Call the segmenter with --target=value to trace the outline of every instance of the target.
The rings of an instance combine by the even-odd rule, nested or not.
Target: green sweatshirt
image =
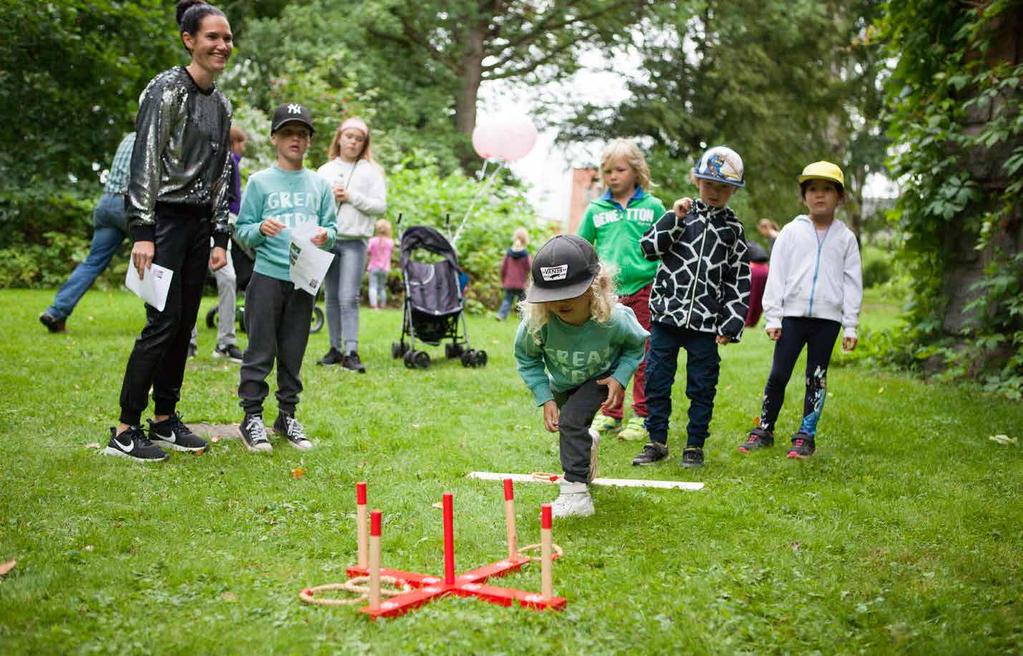
[[[290,281],[290,235],[287,229],[272,238],[260,233],[260,224],[264,219],[275,218],[290,229],[307,222],[316,222],[327,231],[327,243],[320,248],[330,251],[336,240],[335,203],[330,185],[312,170],[304,169],[297,171],[286,171],[274,165],[249,177],[235,228],[235,238],[244,246],[255,248],[256,256],[254,271],[279,280]]]
[[[647,261],[638,242],[652,224],[666,212],[663,204],[655,197],[647,193],[641,187],[637,187],[625,208],[612,199],[609,192],[589,204],[579,226],[578,235],[593,244],[600,260],[614,264],[618,269],[617,290],[620,295],[629,295],[652,283],[659,262]]]
[[[641,326],[630,308],[617,304],[608,323],[600,323],[592,319],[580,326],[574,326],[563,322],[554,314],[540,332],[541,344],[537,344],[524,321],[519,325],[515,340],[515,357],[519,374],[533,394],[538,406],[553,398],[553,391],[567,391],[575,388],[594,377],[608,371],[625,388],[644,356],[646,343],[649,333]]]

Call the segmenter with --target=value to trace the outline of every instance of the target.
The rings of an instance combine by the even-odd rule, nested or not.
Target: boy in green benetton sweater
[[[619,270],[616,279],[619,302],[632,309],[643,329],[650,330],[649,296],[658,264],[645,259],[638,240],[666,211],[660,200],[645,191],[650,185],[650,173],[643,154],[633,141],[618,139],[608,144],[601,156],[601,174],[606,190],[603,196],[591,202],[584,215],[578,230],[578,235],[593,244],[600,260],[613,265]],[[641,362],[633,384],[633,418],[622,428],[623,409],[605,410],[594,421],[593,428],[601,433],[617,431],[620,439],[645,441],[649,438],[643,420],[648,415],[645,392],[645,364]]]
[[[290,278],[291,229],[310,222],[318,225],[311,242],[325,251],[333,246],[336,237],[335,208],[332,190],[325,180],[303,166],[304,155],[309,147],[313,131],[309,109],[297,104],[286,104],[275,110],[271,126],[271,140],[277,151],[277,164],[251,176],[247,185],[235,230],[236,238],[242,245],[255,249],[256,257],[253,275],[246,290],[246,318],[248,342],[240,372],[239,397],[245,416],[240,428],[243,441],[250,451],[268,453],[272,451],[262,416],[264,401],[269,391],[266,380],[276,361],[278,390],[276,394],[279,410],[273,429],[297,449],[310,449],[312,445],[294,414],[302,387],[300,369],[307,344],[314,297],[306,291],[295,287]]]

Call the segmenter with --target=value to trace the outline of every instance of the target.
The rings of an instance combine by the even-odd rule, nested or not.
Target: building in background
[[[567,224],[563,226],[566,233],[575,235],[582,217],[589,203],[600,196],[603,191],[598,169],[594,167],[586,167],[584,168],[573,168],[571,178],[571,189],[567,220]]]

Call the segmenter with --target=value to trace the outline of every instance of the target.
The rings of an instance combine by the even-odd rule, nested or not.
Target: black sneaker
[[[351,351],[343,357],[342,366],[344,369],[360,373],[365,373],[366,369],[356,351]]]
[[[242,440],[248,450],[257,453],[272,453],[272,447],[267,437],[266,430],[261,414],[246,414],[243,421],[239,427]]]
[[[815,451],[815,446],[814,439],[806,433],[798,432],[792,436],[792,446],[786,455],[787,458],[794,459],[805,459],[811,457]]]
[[[341,364],[343,357],[339,350],[332,347],[324,356],[317,361],[317,365],[330,365]]]
[[[308,439],[300,422],[291,415],[280,413],[275,421],[273,429],[276,434],[284,436],[291,445],[296,448],[302,450],[308,450],[313,448],[313,443]]]
[[[149,421],[149,439],[158,445],[172,450],[199,453],[204,452],[208,446],[207,442],[192,432],[181,420],[181,415],[177,413],[160,422]]]
[[[214,349],[213,354],[214,358],[226,358],[235,363],[241,363],[243,360],[243,353],[237,346],[233,344],[218,346]]]
[[[774,437],[772,432],[758,428],[754,428],[749,434],[746,440],[738,449],[741,453],[748,453],[755,450],[763,448],[772,447],[774,443]]]
[[[632,459],[632,464],[636,466],[643,466],[653,464],[667,457],[668,453],[668,448],[666,444],[651,442],[645,445],[642,452]]]
[[[136,426],[131,426],[121,433],[117,435],[115,426],[110,428],[111,436],[107,446],[102,453],[106,455],[129,458],[138,462],[160,462],[168,459],[168,454],[158,447],[152,444],[140,427]]]
[[[65,331],[65,320],[57,318],[47,312],[45,312],[39,315],[39,321],[47,328],[50,333],[59,333]]]
[[[702,467],[704,463],[704,455],[702,447],[688,446],[684,449],[681,461],[681,466],[684,468],[693,468]]]

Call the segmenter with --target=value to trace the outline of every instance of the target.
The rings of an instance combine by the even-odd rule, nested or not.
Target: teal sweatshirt
[[[289,281],[290,253],[290,232],[287,228],[274,237],[267,237],[260,232],[260,224],[264,219],[275,218],[290,229],[307,222],[316,222],[327,231],[327,243],[320,248],[331,250],[336,238],[335,203],[330,185],[312,170],[304,169],[297,171],[286,171],[274,165],[249,177],[235,228],[235,238],[243,245],[255,249],[256,255],[254,271],[279,280]]]
[[[611,197],[610,191],[590,203],[579,225],[578,235],[593,244],[600,261],[614,264],[619,270],[616,280],[617,291],[621,295],[632,295],[652,282],[659,263],[646,260],[638,241],[652,225],[666,212],[661,201],[637,186],[625,209]]]
[[[552,314],[540,333],[541,344],[537,344],[524,321],[519,325],[515,340],[515,357],[519,374],[532,392],[538,406],[553,398],[553,393],[574,389],[594,377],[608,371],[625,388],[644,356],[646,343],[649,333],[641,326],[630,308],[617,304],[608,323],[600,323],[592,319],[580,326],[569,325]]]

